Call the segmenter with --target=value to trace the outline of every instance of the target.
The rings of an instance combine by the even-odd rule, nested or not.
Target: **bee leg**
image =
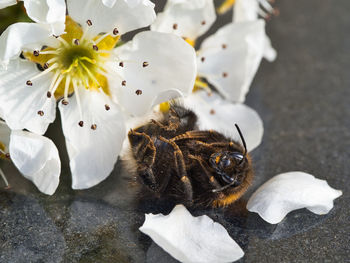
[[[136,132],[132,130],[128,133],[128,137],[131,145],[133,155],[135,159],[139,166],[137,172],[140,177],[146,186],[147,186],[153,191],[157,192],[158,188],[157,183],[152,170],[152,167],[154,163],[156,153],[156,149],[151,138],[147,134],[143,133]]]
[[[186,198],[187,204],[192,205],[193,201],[193,194],[192,185],[188,177],[187,176],[186,167],[183,155],[180,149],[177,144],[173,142],[162,137],[160,137],[160,140],[164,141],[172,146],[174,150],[175,164],[177,171],[177,173],[180,178],[180,179],[184,186],[184,190]]]
[[[215,189],[219,189],[221,186],[217,181],[214,176],[209,173],[208,171],[209,169],[206,163],[203,163],[203,161],[200,157],[189,154],[188,157],[198,162],[204,173],[205,173],[209,180],[209,182]]]

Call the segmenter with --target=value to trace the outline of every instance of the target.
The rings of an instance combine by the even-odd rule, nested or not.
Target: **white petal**
[[[178,96],[182,94],[185,95],[189,94],[193,88],[196,75],[196,59],[194,49],[181,38],[171,34],[147,31],[136,35],[133,40],[116,49],[115,53],[121,61],[124,61],[124,67],[118,67],[117,64],[110,66],[118,73],[121,78],[116,77],[112,75],[109,80],[116,91],[115,95],[120,104],[124,106],[129,112],[135,115],[141,115],[146,113],[156,104]],[[141,96],[136,94],[136,90],[142,90]],[[126,80],[126,86],[121,85],[122,80]],[[149,66],[143,67],[143,62],[147,62]]]
[[[266,35],[265,38],[264,56],[264,58],[270,62],[272,62],[276,59],[277,55],[277,53],[275,49],[272,46],[270,38]]]
[[[198,117],[198,121],[199,129],[204,130],[213,129],[227,136],[240,143],[242,143],[239,135],[234,125],[236,123],[240,127],[247,145],[248,151],[251,151],[260,145],[264,131],[263,126],[263,122],[256,111],[246,105],[239,103],[235,104],[221,98],[221,97],[214,93],[210,96],[204,91],[194,93],[185,99],[185,104],[188,108],[193,109]]]
[[[151,26],[152,30],[161,32],[170,33],[176,34],[176,35],[194,40],[198,37],[206,32],[211,26],[215,21],[216,17],[214,4],[212,0],[168,0],[165,8],[163,12],[157,14],[157,18]],[[176,25],[176,29],[174,29],[174,25]]]
[[[10,59],[14,58],[19,56],[22,50],[27,48],[40,50],[42,46],[48,42],[49,38],[53,39],[52,34],[48,28],[44,25],[33,23],[16,23],[11,25],[1,34],[0,39],[0,64],[7,65]]]
[[[218,263],[235,261],[243,257],[244,253],[237,243],[231,238],[224,227],[218,223],[214,222],[212,219],[205,215],[197,217],[192,216],[183,205],[177,205],[168,216],[160,214],[155,215],[151,214],[146,214],[146,218],[144,223],[139,229],[144,233],[150,236],[155,243],[156,243],[172,256],[182,262],[199,262],[203,263],[208,262],[214,262]]]
[[[51,196],[53,194],[58,186],[61,166],[57,148],[51,140],[43,136],[23,131],[12,131],[10,142],[10,153],[11,159],[16,166],[23,175],[34,183],[40,191]]]
[[[280,222],[290,212],[297,209],[306,208],[312,212],[318,214],[327,214],[333,207],[333,200],[342,195],[342,191],[331,188],[325,180],[320,180],[309,174],[302,172],[289,172],[287,173],[279,174],[266,182],[252,195],[247,204],[247,209],[252,212],[257,212],[263,219],[271,224],[275,224]]]
[[[116,0],[102,0],[103,4],[108,7],[111,8],[113,7],[116,2]]]
[[[140,28],[148,26],[153,22],[156,16],[154,9],[154,4],[148,0],[139,1],[136,6],[130,6],[126,0],[116,0],[115,4],[111,7],[106,6],[101,0],[67,0],[68,14],[76,21],[85,26],[87,20],[91,20],[92,24],[88,31],[95,35],[102,32],[112,32],[114,28],[117,28],[120,34],[122,34]]]
[[[236,22],[254,21],[258,19],[259,4],[258,0],[236,0],[235,2],[233,11],[234,11],[233,17],[233,21]]]
[[[54,121],[56,112],[56,102],[53,97],[47,98],[48,87],[51,81],[52,73],[50,72],[46,75],[31,82],[34,84],[28,87],[25,82],[40,72],[34,63],[20,59],[10,61],[7,70],[0,70],[0,107],[7,125],[12,129],[15,130],[27,129],[38,134],[44,134],[49,124]],[[37,111],[43,111],[44,115],[40,116]]]
[[[18,2],[15,0],[1,0],[0,3],[0,9],[3,8],[5,8],[12,5],[14,5]]]
[[[198,53],[198,74],[204,77],[217,88],[222,95],[231,100],[237,102],[243,102],[260,63],[263,53],[265,44],[264,39],[265,34],[264,29],[265,24],[263,20],[258,21],[237,23],[231,23],[221,28],[213,35],[209,37],[202,43],[201,48]]]
[[[6,124],[6,123],[0,120],[0,143],[4,144],[6,148],[5,149],[6,152],[8,152],[9,144],[10,137],[11,131],[7,125]]]
[[[40,0],[42,1],[34,0],[24,0],[24,5],[26,9],[28,15],[33,21],[44,24],[48,25],[51,29],[51,33],[55,35],[61,35],[64,31],[65,27],[66,7],[64,0]]]
[[[91,91],[81,88],[79,94],[81,102],[82,114],[82,119],[80,116],[75,94],[66,106],[59,102],[63,130],[66,140],[67,149],[70,159],[70,165],[72,176],[72,185],[73,189],[85,189],[93,186],[99,183],[107,177],[113,169],[115,163],[121,150],[122,144],[126,134],[124,122],[122,115],[118,108],[103,92]],[[85,126],[81,127],[78,124],[82,120]],[[96,130],[90,129],[93,124],[97,126]],[[105,109],[106,104],[110,106],[110,111]]]

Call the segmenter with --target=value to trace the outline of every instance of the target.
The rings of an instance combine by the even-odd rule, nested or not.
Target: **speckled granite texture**
[[[205,213],[224,225],[246,253],[241,262],[350,262],[350,90],[350,0],[277,0],[275,6],[279,8],[281,15],[268,23],[267,30],[278,53],[278,59],[273,63],[263,62],[248,94],[247,104],[257,110],[264,121],[265,131],[262,145],[252,153],[255,164],[256,177],[252,188],[239,203],[225,210],[193,211],[197,215]],[[10,163],[1,163],[13,188],[9,191],[0,190],[0,262],[177,262],[138,230],[144,219],[144,212],[153,210],[152,206],[136,202],[135,187],[119,163],[108,179],[90,190],[80,191],[71,190],[67,154],[61,154],[63,165],[60,185],[55,195],[50,197],[40,194],[33,185],[22,177]],[[278,225],[269,225],[257,216],[244,210],[244,202],[254,189],[276,174],[294,170],[301,170],[327,180],[332,187],[343,190],[343,196],[336,200],[334,209],[326,216],[315,215],[305,209],[292,212]],[[61,125],[57,121],[47,132],[55,141],[60,151],[65,151],[62,136],[55,131]],[[228,21],[231,15],[226,15],[223,19]]]

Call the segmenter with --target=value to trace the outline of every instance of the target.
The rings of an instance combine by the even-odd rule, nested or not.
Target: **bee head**
[[[235,125],[240,136],[244,147],[244,151],[240,152],[236,150],[234,151],[226,151],[216,152],[211,155],[209,159],[209,162],[211,166],[219,176],[222,182],[227,184],[223,188],[212,190],[215,192],[221,191],[229,187],[234,186],[232,187],[238,186],[241,184],[244,178],[245,172],[248,166],[248,161],[246,156],[247,154],[246,144],[243,136],[237,124]]]

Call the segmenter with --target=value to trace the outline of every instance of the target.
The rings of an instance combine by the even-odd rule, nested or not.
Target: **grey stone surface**
[[[247,104],[258,111],[264,122],[265,132],[262,144],[252,153],[256,175],[253,186],[241,201],[226,209],[202,211],[192,211],[195,215],[206,214],[224,225],[230,234],[241,246],[246,256],[239,262],[350,262],[350,183],[350,103],[350,51],[350,2],[346,0],[278,0],[275,5],[282,14],[268,22],[267,31],[279,56],[273,64],[263,61],[247,98]],[[68,161],[62,136],[55,131],[60,128],[59,121],[50,127],[48,134],[55,142],[61,152],[62,168],[61,183],[54,196],[48,197],[38,192],[33,185],[22,177],[11,164],[1,163],[13,190],[0,192],[0,262],[176,262],[137,229],[144,221],[144,213],[156,208],[153,203],[138,202],[137,188],[128,174],[119,163],[109,178],[94,188],[83,191],[71,191]],[[298,210],[291,213],[278,225],[270,225],[253,213],[249,213],[244,209],[246,200],[257,187],[276,174],[294,170],[309,172],[319,178],[327,180],[332,187],[343,190],[343,196],[336,200],[334,209],[326,216],[319,216],[305,210]],[[228,22],[231,18],[228,13],[221,21]],[[209,32],[215,32],[218,24]]]

